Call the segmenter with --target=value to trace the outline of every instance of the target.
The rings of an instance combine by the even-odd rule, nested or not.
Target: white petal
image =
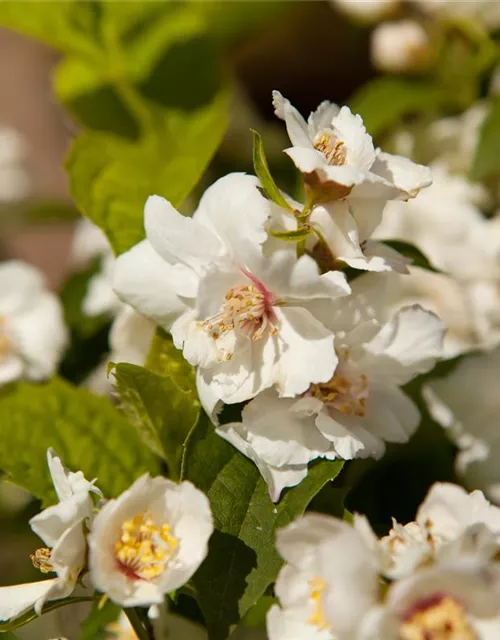
[[[3,385],[18,379],[22,376],[24,368],[24,364],[22,360],[19,356],[12,354],[11,356],[3,359],[0,363],[0,387]]]
[[[292,160],[298,169],[305,174],[316,172],[322,182],[330,181],[349,188],[362,183],[366,178],[366,172],[352,165],[340,165],[338,166],[328,165],[325,158],[321,153],[314,149],[308,149],[301,147],[293,147],[285,150],[285,152]]]
[[[318,626],[309,623],[306,616],[293,610],[282,610],[279,606],[273,605],[267,614],[267,633],[269,640],[333,640],[333,634],[327,629],[322,629]]]
[[[80,218],[76,224],[74,229],[71,253],[73,263],[77,269],[85,268],[93,259],[99,256],[104,256],[110,253],[111,249],[108,241],[103,231],[96,225],[87,218]]]
[[[298,307],[282,307],[275,310],[280,324],[279,335],[280,342],[286,345],[277,366],[276,378],[280,396],[285,397],[292,397],[306,391],[312,383],[327,382],[332,376],[338,361],[334,348],[333,335],[304,308]]]
[[[153,319],[165,329],[169,330],[173,322],[189,308],[176,294],[176,287],[186,286],[187,290],[185,295],[189,296],[192,290],[192,282],[189,269],[176,270],[159,256],[148,241],[143,241],[116,259],[113,288],[119,297],[145,316]]]
[[[364,259],[363,253],[361,249],[356,221],[350,213],[347,202],[345,201],[339,201],[327,205],[314,207],[310,218],[311,224],[319,230],[324,238],[333,257],[347,262],[348,259]]]
[[[383,454],[385,447],[382,440],[366,429],[363,419],[343,415],[339,412],[335,411],[327,411],[325,410],[318,414],[316,421],[316,426],[323,436],[331,442],[334,451],[337,457],[346,460],[357,458],[372,457],[378,458]]]
[[[402,156],[394,155],[377,150],[377,157],[371,169],[371,171],[387,180],[406,193],[408,198],[416,196],[421,189],[432,185],[432,176],[431,171],[428,167],[414,163],[409,159]]]
[[[331,102],[324,100],[326,101],[321,102],[315,111],[311,113],[308,119],[308,130],[310,139],[313,140],[317,133],[323,129],[327,128],[331,128],[332,122],[335,117],[338,116],[340,110],[339,106]]]
[[[380,383],[375,382],[370,384],[370,395],[368,399],[366,413],[364,420],[365,428],[371,433],[387,442],[406,443],[420,424],[420,413],[415,403],[398,388]]]
[[[362,118],[358,115],[353,114],[347,106],[343,106],[338,115],[332,122],[333,127],[339,132],[339,137],[344,143],[344,149],[346,153],[346,163],[369,171],[375,159],[375,151],[371,137],[366,131]]]
[[[364,242],[371,237],[374,231],[381,223],[383,218],[383,214],[387,203],[383,198],[359,198],[351,195],[348,199],[348,203],[350,211],[356,222],[360,242]]]
[[[403,274],[410,274],[408,267],[412,261],[387,245],[370,240],[367,240],[364,246],[364,253],[368,263],[380,265],[380,268],[368,270],[385,271],[394,271]]]
[[[271,204],[261,193],[258,188],[260,183],[256,177],[242,173],[232,173],[218,180],[206,190],[201,199],[197,210],[193,216],[193,220],[209,228],[221,241],[228,251],[238,257],[240,245],[249,243],[255,246],[263,244],[267,238],[265,227],[271,211]]]
[[[285,121],[288,134],[290,140],[294,146],[301,147],[312,148],[312,143],[309,136],[309,131],[306,123],[304,119],[301,115],[281,93],[277,91],[273,91],[273,104],[276,116]]]
[[[92,501],[87,490],[82,490],[56,504],[47,508],[29,520],[32,529],[45,543],[48,547],[53,547],[68,529],[72,528],[76,523],[92,516]]]
[[[133,308],[126,305],[122,305],[122,309],[118,314],[113,322],[109,333],[110,359],[113,362],[125,362],[140,365],[144,364],[157,325],[152,321],[137,313]]]
[[[25,371],[28,378],[36,380],[48,377],[54,373],[61,359],[68,342],[68,332],[64,322],[61,304],[54,294],[46,292],[33,299],[30,307],[17,313],[10,318],[11,335],[16,348],[25,361]]]
[[[213,233],[209,229],[193,219],[182,215],[166,200],[158,196],[150,196],[146,202],[144,214],[144,222],[147,238],[153,247],[163,259],[172,264],[179,262],[200,273],[222,250],[221,244]]]
[[[34,607],[37,601],[45,597],[47,594],[58,581],[56,578],[37,582],[22,584],[0,588],[0,620],[4,621],[13,619],[19,616],[33,607]]]
[[[404,308],[396,314],[392,321],[386,325],[374,339],[365,346],[366,354],[363,358],[361,366],[368,375],[372,371],[374,378],[399,385],[404,384],[417,375],[428,371],[442,355],[442,349],[445,327],[436,315],[424,309],[418,305]]]
[[[4,262],[0,264],[0,315],[7,315],[22,309],[31,304],[33,299],[45,289],[45,281],[43,275],[37,269],[26,263],[14,260]]]

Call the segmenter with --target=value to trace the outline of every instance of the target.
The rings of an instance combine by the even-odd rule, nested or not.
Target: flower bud
[[[404,20],[396,22],[386,23],[377,26],[372,35],[371,48],[372,63],[381,71],[393,73],[401,73],[418,71],[426,68],[430,60],[430,43],[427,33],[420,24],[412,20]]]
[[[348,15],[355,20],[366,23],[376,23],[394,14],[401,5],[401,0],[330,0],[332,4],[344,13]]]

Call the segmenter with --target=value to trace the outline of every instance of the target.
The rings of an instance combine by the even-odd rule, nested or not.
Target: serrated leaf
[[[470,172],[471,179],[480,181],[491,177],[500,174],[500,156],[499,152],[500,144],[500,98],[493,102],[491,109],[481,127],[475,152]]]
[[[103,605],[100,598],[94,601],[90,612],[86,619],[82,622],[78,640],[106,640],[111,635],[104,630],[106,626],[116,621],[121,611],[120,607],[108,599]]]
[[[179,206],[197,182],[218,146],[226,127],[226,112],[227,96],[225,92],[220,92],[211,103],[189,112],[169,112],[161,121],[154,133],[136,142],[132,142],[116,136],[94,133],[84,134],[75,141],[70,151],[66,164],[69,175],[71,191],[77,205],[85,215],[103,229],[116,253],[120,254],[144,238],[143,219],[143,209],[148,196],[155,194],[165,197],[175,206]]]
[[[129,487],[136,478],[148,471],[154,474],[159,470],[157,460],[143,444],[132,425],[106,397],[99,397],[82,388],[76,388],[61,379],[54,378],[49,383],[37,384],[22,382],[4,387],[0,394],[0,436],[2,443],[0,450],[0,468],[12,477],[12,481],[26,489],[46,504],[54,500],[55,496],[46,462],[46,449],[52,446],[71,470],[82,470],[88,479],[98,478],[98,484],[107,497],[114,497]]]
[[[135,426],[146,444],[156,453],[167,461],[171,478],[177,479],[180,474],[184,443],[189,433],[199,420],[200,404],[195,389],[185,390],[177,382],[174,376],[168,375],[160,376],[140,366],[123,363],[117,365],[114,370],[116,387],[122,408]]]
[[[21,627],[38,618],[38,614],[32,609],[28,610],[25,614],[9,621],[0,621],[0,633],[10,632]],[[92,597],[70,597],[49,602],[44,605],[42,611],[42,615],[65,606],[86,602],[92,602],[94,598]]]
[[[263,191],[268,198],[279,206],[293,213],[294,209],[287,201],[282,194],[275,182],[270,172],[266,157],[261,135],[256,131],[252,129],[254,138],[253,149],[253,162],[255,172],[261,183]]]
[[[278,239],[290,242],[299,242],[306,239],[310,236],[312,232],[312,228],[306,225],[298,229],[289,231],[276,231],[270,230],[270,235]]]
[[[395,240],[383,240],[383,244],[385,244],[404,256],[410,259],[412,266],[416,266],[436,273],[443,273],[442,271],[433,266],[429,260],[418,248],[411,244],[403,241]]]
[[[426,81],[413,80],[391,77],[379,77],[365,85],[349,100],[352,111],[361,115],[368,132],[375,137],[381,134],[396,124],[405,116],[431,111],[439,107],[446,99],[441,88]]]
[[[205,618],[211,640],[226,640],[229,631],[264,594],[267,588],[275,579],[282,562],[275,549],[275,531],[302,514],[311,500],[325,484],[336,477],[342,468],[342,461],[322,462],[311,465],[308,476],[300,485],[285,492],[278,505],[271,502],[266,485],[255,465],[218,436],[206,418],[198,425],[187,445],[183,475],[209,496],[215,523],[215,531],[211,538],[208,555],[193,579],[199,603]]]

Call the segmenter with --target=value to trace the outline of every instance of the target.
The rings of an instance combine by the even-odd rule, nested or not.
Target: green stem
[[[138,608],[125,608],[124,611],[129,621],[139,640],[155,640],[155,636],[153,628],[149,620],[147,625],[144,624],[145,617],[143,612],[144,611]]]

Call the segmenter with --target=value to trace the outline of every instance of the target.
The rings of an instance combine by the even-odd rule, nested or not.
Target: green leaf
[[[177,479],[180,474],[184,444],[189,433],[199,419],[200,405],[195,389],[185,390],[177,382],[175,377],[170,375],[160,376],[136,365],[123,363],[116,365],[114,372],[117,390],[121,406],[137,429],[146,444],[157,454],[167,461],[171,477]],[[178,358],[182,358],[182,353],[178,352]]]
[[[360,114],[368,131],[372,136],[376,137],[395,125],[405,116],[421,113],[427,113],[437,108],[444,102],[446,97],[440,88],[426,81],[413,80],[391,77],[379,77],[362,87],[350,100],[350,105],[353,112]]]
[[[181,351],[175,347],[169,335],[159,327],[153,338],[145,364],[145,368],[152,372],[161,376],[168,376],[175,380],[177,385],[185,391],[195,390],[196,386],[195,377],[195,369],[182,355]]]
[[[298,229],[290,231],[276,231],[270,230],[270,235],[278,239],[290,242],[299,242],[306,239],[312,234],[312,229],[309,225],[305,225]]]
[[[68,467],[73,470],[82,470],[88,479],[97,478],[99,486],[107,497],[114,497],[129,487],[136,478],[148,471],[154,474],[158,471],[157,460],[142,443],[134,428],[106,397],[99,397],[82,388],[75,388],[61,379],[55,378],[44,384],[22,382],[4,387],[0,394],[0,437],[3,443],[0,449],[0,469],[9,474],[13,481],[47,503],[53,500],[55,496],[46,462],[47,447],[53,447]]]
[[[38,618],[38,616],[34,609],[31,609],[17,618],[7,621],[0,621],[0,633],[10,632],[21,627]],[[50,602],[45,604],[42,610],[42,615],[64,606],[86,602],[91,602],[95,599],[92,597],[70,597]],[[9,638],[9,635],[4,637]]]
[[[103,229],[116,253],[121,253],[140,241],[144,236],[143,223],[143,209],[148,196],[155,194],[165,197],[176,207],[180,205],[197,182],[217,148],[226,127],[226,111],[227,95],[223,91],[210,103],[191,112],[170,112],[149,135],[134,143],[115,136],[93,133],[84,134],[74,142],[67,160],[71,191],[77,205],[85,215]]]
[[[479,181],[492,177],[500,173],[500,99],[496,99],[492,104],[491,108],[480,130],[479,137],[471,168],[470,175],[471,179]]]
[[[302,514],[311,500],[322,487],[337,476],[344,464],[340,461],[326,461],[311,465],[307,478],[298,486],[286,491],[278,504],[273,504],[268,495],[267,487],[255,465],[218,436],[206,419],[198,425],[187,444],[183,477],[189,479],[209,497],[215,522],[215,531],[210,541],[209,554],[193,579],[199,603],[205,618],[211,640],[226,640],[232,625],[236,624],[259,600],[276,577],[282,562],[275,549],[275,531]]]
[[[82,623],[78,640],[104,640],[110,637],[105,630],[106,626],[116,621],[122,609],[108,599],[103,605],[100,598],[93,602],[92,608],[88,616]]]
[[[253,151],[253,162],[255,172],[261,183],[264,192],[268,199],[269,199],[279,206],[295,214],[295,211],[284,197],[276,184],[270,172],[266,157],[261,135],[256,131],[252,129],[254,138]]]
[[[433,266],[429,260],[418,248],[411,244],[403,241],[395,240],[383,240],[383,244],[388,246],[404,256],[410,259],[412,266],[418,267],[437,273],[443,273],[442,271]]]

